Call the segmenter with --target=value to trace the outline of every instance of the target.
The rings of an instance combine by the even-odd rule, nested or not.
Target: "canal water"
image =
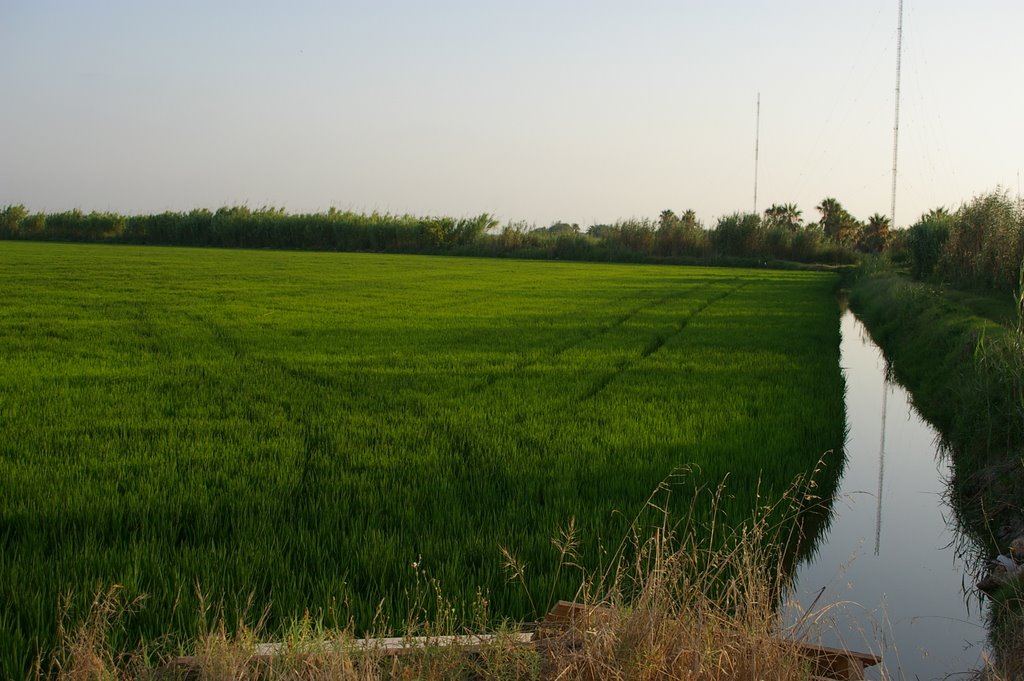
[[[938,453],[938,434],[915,410],[905,389],[887,377],[887,363],[859,320],[848,309],[842,316],[841,360],[847,387],[847,459],[831,522],[811,559],[799,567],[793,596],[803,609],[826,610],[822,620],[813,627],[825,645],[839,645],[883,655],[884,670],[869,671],[869,678],[940,679],[978,668],[986,646],[982,609],[972,587],[970,566],[964,564],[964,539],[957,534],[953,513],[944,499],[949,471],[948,461]]]

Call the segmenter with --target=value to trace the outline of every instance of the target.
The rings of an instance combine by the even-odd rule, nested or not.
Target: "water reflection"
[[[874,555],[878,556],[880,552],[880,545],[882,518],[882,501],[884,497],[883,491],[884,485],[885,451],[886,421],[888,410],[887,402],[890,385],[888,374],[888,367],[886,367],[886,376],[883,382],[881,417],[881,438],[878,471],[878,486],[876,494],[877,499],[876,522]]]
[[[978,666],[985,636],[980,609],[965,597],[964,576],[968,567],[956,547],[964,541],[945,520],[953,515],[946,503],[948,461],[937,454],[938,433],[916,413],[904,388],[891,380],[885,360],[861,323],[847,310],[842,317],[841,361],[847,385],[846,405],[848,433],[845,470],[834,504],[834,516],[812,559],[798,567],[793,595],[805,609],[824,590],[821,603],[837,603],[827,614],[833,624],[824,628],[821,642],[883,654],[885,673],[894,678],[940,679],[952,672],[965,672]],[[865,550],[870,541],[874,551]]]

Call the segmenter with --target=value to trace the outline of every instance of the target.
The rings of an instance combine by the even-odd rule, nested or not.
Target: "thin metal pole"
[[[758,175],[759,153],[759,130],[760,108],[760,92],[757,96],[756,123],[755,144],[755,162],[754,187],[753,210],[754,214],[758,213],[757,205],[758,191]]]
[[[897,35],[896,82],[895,93],[895,110],[893,140],[893,156],[890,217],[891,227],[896,228],[896,203],[898,156],[899,120],[900,106],[901,62],[903,20],[903,0],[899,0]]]

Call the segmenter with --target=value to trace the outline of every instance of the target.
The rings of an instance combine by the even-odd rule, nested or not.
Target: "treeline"
[[[466,219],[442,218],[421,218],[374,213],[368,215],[331,209],[325,213],[289,214],[278,208],[250,209],[244,206],[224,207],[214,211],[199,209],[191,211],[129,216],[113,213],[84,213],[77,210],[58,213],[29,213],[23,205],[8,206],[0,212],[0,238],[15,239],[102,242],[242,248],[269,248],[356,251],[416,251],[471,244],[497,224],[488,214]]]
[[[1018,200],[1011,199],[1006,191],[998,190],[975,197],[953,213],[941,207],[930,211],[904,233],[896,250],[909,260],[913,275],[918,279],[949,283],[961,287],[1014,292],[1018,288],[1024,256],[1024,205]]]
[[[632,219],[580,229],[579,225],[560,222],[540,229],[522,222],[501,226],[489,213],[469,218],[425,217],[330,210],[318,213],[290,214],[279,208],[224,207],[214,211],[204,209],[146,215],[70,211],[57,213],[32,213],[19,204],[0,209],[0,239],[46,240],[216,247],[459,254],[580,260],[635,261],[787,260],[808,263],[848,264],[856,260],[857,252],[883,249],[889,224],[880,225],[885,233],[873,241],[864,237],[867,227],[853,219],[835,199],[825,199],[818,208],[822,219],[805,224],[794,204],[774,205],[762,214],[735,213],[719,218],[712,229],[701,224],[693,211],[663,211],[657,220]]]

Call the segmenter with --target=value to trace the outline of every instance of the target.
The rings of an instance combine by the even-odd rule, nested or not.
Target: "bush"
[[[907,233],[906,244],[910,257],[912,274],[919,279],[937,279],[963,287],[989,289],[1012,292],[1017,286],[1021,262],[1024,257],[1024,211],[1019,203],[1011,199],[1005,191],[999,190],[976,197],[953,214],[941,208],[926,213]]]
[[[760,225],[760,217],[753,213],[734,213],[719,219],[712,238],[715,249],[721,255],[763,255]]]

